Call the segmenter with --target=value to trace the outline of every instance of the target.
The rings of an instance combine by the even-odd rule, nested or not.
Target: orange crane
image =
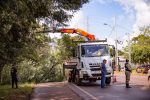
[[[40,31],[35,33],[42,33],[40,32],[45,33],[53,32],[51,33],[59,32],[64,33],[75,34],[73,33],[86,37],[87,39],[87,40],[91,41],[95,41],[96,39],[95,40],[95,35],[89,33],[83,30],[76,28],[78,29],[70,28],[59,28],[61,29],[57,29],[48,31]]]
[[[63,33],[67,33],[74,34],[75,33],[85,37],[89,40],[91,41],[95,41],[96,40],[94,35],[80,29],[66,28],[62,28],[58,30],[59,32]]]

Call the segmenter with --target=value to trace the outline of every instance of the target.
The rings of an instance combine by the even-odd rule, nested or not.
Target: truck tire
[[[69,77],[68,82],[71,82],[71,78],[70,79]]]
[[[79,87],[81,85],[81,81],[82,81],[79,77],[79,75],[76,75],[75,82]]]
[[[111,77],[107,77],[105,83],[106,81],[106,83],[108,86],[111,82]]]

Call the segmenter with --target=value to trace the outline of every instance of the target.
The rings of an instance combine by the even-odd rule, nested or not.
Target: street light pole
[[[131,44],[130,35],[131,34],[127,33],[128,37],[128,50],[129,60],[130,65],[131,63]]]
[[[118,66],[118,48],[117,44],[118,44],[117,36],[116,23],[116,16],[114,19],[114,31],[116,36],[115,37],[115,41],[116,49],[116,53],[115,58],[117,68]]]
[[[112,26],[106,23],[103,24],[106,25],[107,25],[113,29],[111,30],[115,32],[115,48],[116,46],[115,51],[116,51],[115,54],[115,60],[117,68],[118,66],[118,49],[117,45],[118,43],[117,36],[116,23],[116,17],[115,15],[114,21],[114,25]]]

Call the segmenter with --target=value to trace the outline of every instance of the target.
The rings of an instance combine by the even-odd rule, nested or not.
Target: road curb
[[[84,91],[79,87],[72,83],[67,83],[67,86],[79,96],[84,100],[97,100],[99,99],[95,99],[97,98],[91,95],[85,91]]]

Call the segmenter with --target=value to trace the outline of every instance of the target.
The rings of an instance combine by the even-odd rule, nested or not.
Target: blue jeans
[[[101,86],[103,89],[106,85],[105,80],[106,82],[106,75],[104,74],[102,74],[101,82]]]

